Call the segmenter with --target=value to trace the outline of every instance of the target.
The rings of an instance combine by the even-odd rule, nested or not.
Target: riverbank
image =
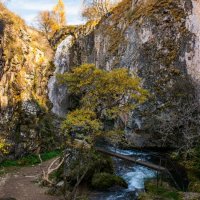
[[[163,182],[162,185],[158,185],[157,187],[157,183],[154,181],[149,181],[145,183],[145,192],[139,194],[138,200],[176,200],[199,200],[200,198],[200,193],[190,192],[183,192],[179,191],[173,187],[168,184],[167,182]]]

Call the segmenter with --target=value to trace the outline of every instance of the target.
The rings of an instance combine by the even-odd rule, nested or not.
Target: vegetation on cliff
[[[96,68],[94,64],[84,64],[75,68],[74,68],[69,72],[62,74],[58,74],[57,77],[59,80],[60,84],[66,84],[68,89],[69,95],[73,96],[75,106],[67,115],[65,120],[63,121],[62,128],[67,140],[67,147],[71,146],[71,152],[66,154],[75,157],[78,163],[76,165],[80,167],[76,173],[77,180],[73,185],[73,189],[69,190],[69,194],[65,191],[66,198],[73,199],[78,186],[85,177],[88,177],[88,172],[91,168],[91,162],[93,155],[93,153],[96,141],[99,136],[105,137],[109,134],[114,134],[119,133],[120,127],[114,122],[123,115],[127,115],[129,111],[133,109],[137,106],[145,102],[148,97],[148,93],[142,86],[140,79],[132,73],[129,73],[127,69],[122,68],[116,69],[112,71],[108,71]],[[108,174],[103,172],[103,173],[92,175],[91,184],[94,188],[103,189],[106,187],[110,187],[115,185],[126,186],[126,183],[121,179],[112,174]],[[111,121],[113,122],[109,128],[107,125],[107,121]],[[99,165],[102,165],[102,160]],[[65,182],[67,184],[66,179]]]
[[[53,129],[46,132],[46,136],[44,136],[44,129],[48,129],[48,127],[40,129],[38,133],[38,127],[48,126],[50,122],[41,124],[42,121],[45,122],[44,118],[52,119],[47,113],[49,108],[47,96],[47,90],[48,78],[52,71],[50,62],[52,58],[52,51],[46,39],[36,30],[27,26],[23,20],[7,9],[4,5],[0,4],[0,82],[0,132],[2,140],[9,144],[7,150],[17,157],[40,149],[41,139],[41,134],[45,137],[51,135]],[[34,145],[32,145],[32,140],[35,140]],[[41,41],[37,41],[39,37]]]
[[[96,135],[106,134],[107,131],[104,124],[108,120],[112,120],[114,121],[118,118],[123,115],[127,115],[129,111],[133,109],[140,104],[145,102],[148,96],[148,92],[142,88],[140,80],[136,75],[129,73],[127,69],[122,68],[109,71],[102,70],[97,68],[93,65],[89,64],[85,64],[81,66],[73,69],[72,68],[72,72],[69,72],[62,75],[58,75],[60,82],[66,84],[69,92],[69,94],[73,95],[77,97],[76,99],[80,99],[77,103],[77,108],[74,110],[68,113],[66,119],[63,123],[63,130],[69,135],[72,131],[79,135],[79,134],[89,138],[86,139],[94,139]],[[113,129],[120,129],[118,127]]]
[[[67,199],[75,199],[78,186],[83,182],[88,184],[89,188],[104,190],[116,185],[126,187],[127,185],[123,179],[115,175],[112,160],[97,153],[94,148],[101,136],[110,138],[116,135],[124,136],[124,140],[135,144],[131,137],[136,141],[139,136],[143,139],[139,144],[145,146],[153,143],[154,147],[171,147],[176,150],[170,156],[186,167],[190,181],[188,189],[192,192],[200,192],[200,167],[199,152],[200,138],[199,131],[200,125],[199,96],[196,91],[199,86],[191,78],[188,73],[187,62],[192,61],[192,55],[186,59],[188,53],[194,51],[194,35],[187,28],[187,19],[192,10],[192,1],[170,0],[158,0],[138,1],[124,0],[116,7],[112,5],[110,1],[87,1],[82,15],[90,20],[86,25],[72,26],[66,26],[66,19],[63,0],[60,0],[53,10],[41,12],[38,17],[40,32],[32,28],[26,26],[23,20],[9,11],[0,3],[0,158],[10,150],[11,155],[18,157],[18,161],[4,161],[1,166],[35,164],[40,161],[40,152],[50,150],[58,145],[64,149],[64,155],[54,160],[50,165],[47,172],[43,172],[43,184],[54,186],[61,182],[61,189]],[[72,104],[60,128],[60,120],[48,111],[51,106],[47,97],[47,84],[55,66],[52,62],[52,50],[49,45],[56,49],[58,44],[68,35],[72,35],[73,41],[67,53],[59,58],[67,61],[61,70],[69,72],[55,76],[62,86],[67,85],[67,94]],[[159,187],[153,182],[148,182],[146,186],[147,194],[141,195],[140,199],[184,199],[183,194],[179,192],[173,187],[165,183]],[[23,157],[33,152],[37,155]],[[81,64],[86,61],[95,64]],[[59,143],[55,137],[59,137]],[[142,136],[148,135],[147,139]],[[58,104],[63,100],[59,99]],[[42,158],[46,159],[43,153]]]

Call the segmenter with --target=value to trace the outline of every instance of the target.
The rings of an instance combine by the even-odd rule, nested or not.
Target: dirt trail
[[[0,200],[2,199],[3,200],[7,198],[13,198],[17,200],[60,200],[61,198],[54,196],[52,196],[45,194],[47,188],[43,188],[38,185],[37,182],[38,177],[41,175],[43,169],[46,169],[51,161],[52,160],[44,162],[40,165],[29,167],[24,167],[16,170],[10,173],[9,173],[2,177],[0,177]]]

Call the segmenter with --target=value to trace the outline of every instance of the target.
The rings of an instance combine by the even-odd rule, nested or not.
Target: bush
[[[80,155],[74,156],[76,157],[72,163],[71,163],[69,168],[68,181],[71,183],[69,184],[73,186],[76,184],[77,180],[77,178],[76,178],[78,174],[83,174],[87,167],[87,164],[89,164],[88,167],[89,167],[87,172],[85,176],[83,181],[89,185],[90,186],[91,186],[91,182],[94,175],[95,174],[104,172],[107,173],[112,174],[114,173],[113,162],[112,164],[112,159],[108,156],[103,155],[96,152],[89,152],[90,156],[90,160],[92,160],[92,162],[89,161],[87,157],[87,152],[86,154],[82,153]]]
[[[156,181],[154,181],[150,180],[152,181],[147,181],[145,184],[146,193],[144,193],[139,196],[139,200],[152,200],[156,199],[169,200],[180,200],[182,199],[181,196],[178,191],[174,188],[168,185],[170,184],[163,182],[162,186],[159,185],[158,188]]]
[[[115,186],[119,186],[127,188],[128,186],[126,182],[121,177],[107,173],[98,173],[94,175],[92,179],[92,187],[95,189],[102,190],[106,190],[110,188],[111,187]]]
[[[107,173],[112,174],[114,173],[114,169],[112,159],[111,157],[97,153],[95,153],[97,152],[93,153],[92,159],[93,161],[88,171],[87,175],[87,179],[90,179],[91,180],[94,174],[99,173],[103,173],[103,172]]]

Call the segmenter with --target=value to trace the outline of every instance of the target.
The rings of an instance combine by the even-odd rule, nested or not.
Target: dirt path
[[[0,200],[2,199],[3,200],[7,198],[14,198],[17,200],[60,200],[61,198],[45,194],[45,193],[47,189],[41,187],[37,184],[37,180],[38,178],[41,174],[42,170],[47,168],[47,167],[51,161],[52,160],[44,162],[40,165],[35,166],[31,167],[24,167],[17,170],[11,173],[6,174],[4,177],[0,177]]]

